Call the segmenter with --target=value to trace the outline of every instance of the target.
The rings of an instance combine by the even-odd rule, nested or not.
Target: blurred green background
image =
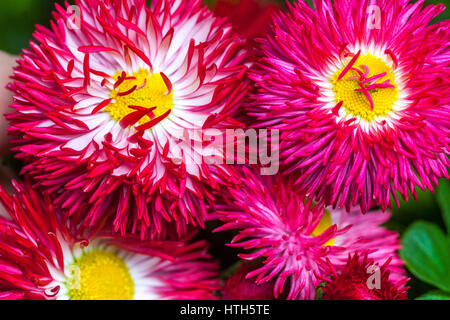
[[[48,27],[55,1],[63,5],[64,1],[44,0],[2,0],[0,3],[0,25],[2,32],[0,32],[0,50],[6,51],[13,54],[18,54],[23,47],[27,47],[32,35],[35,24],[40,24]],[[448,209],[450,209],[450,193],[442,193],[437,195],[430,192],[419,191],[418,201],[401,202],[401,209],[394,209],[394,214],[391,220],[388,222],[387,227],[398,231],[402,234],[414,223],[421,220],[431,222],[441,228],[441,230],[445,230],[445,224],[441,214],[442,208],[442,202],[445,202]],[[409,298],[415,298],[435,288],[411,274]],[[435,4],[442,3],[448,7],[450,6],[450,0],[427,0],[426,3],[431,3]],[[448,19],[450,18],[450,10],[447,10],[437,18],[432,22]],[[220,256],[219,252],[224,253],[221,248],[223,244],[213,244],[213,252],[215,247],[218,251],[215,253]],[[203,0],[211,6],[215,0]],[[450,271],[441,267],[441,271],[446,273]],[[431,256],[430,259],[435,260],[436,257]],[[419,261],[419,265],[426,263]],[[447,251],[447,256],[450,256],[450,252]],[[281,5],[283,1],[279,1]]]

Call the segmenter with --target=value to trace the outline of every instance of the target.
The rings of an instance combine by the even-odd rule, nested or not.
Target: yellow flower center
[[[325,231],[332,226],[332,222],[331,215],[329,211],[325,209],[324,213],[319,223],[311,235],[314,236],[318,236],[322,234]],[[333,246],[334,244],[334,239],[330,239],[323,245],[326,246]]]
[[[336,103],[335,112],[342,107],[350,114],[368,121],[373,121],[376,117],[385,116],[391,111],[398,97],[398,91],[395,80],[395,76],[390,67],[383,61],[379,58],[371,54],[362,55],[356,54],[345,67],[339,70],[333,75],[331,80],[336,94]]]
[[[70,277],[66,283],[66,285],[69,291],[68,295],[71,300],[132,300],[134,295],[134,283],[132,279],[128,268],[124,261],[114,253],[103,250],[91,250],[93,251],[84,252],[69,268]]]
[[[162,73],[156,73],[150,74],[148,70],[144,69],[139,69],[139,71],[129,75],[124,72],[118,72],[112,77],[115,81],[114,88],[110,94],[111,102],[106,106],[104,110],[109,112],[112,118],[119,122],[123,123],[124,127],[136,124],[143,125],[151,121],[155,124],[167,117],[171,112],[173,105],[173,94],[170,82]]]

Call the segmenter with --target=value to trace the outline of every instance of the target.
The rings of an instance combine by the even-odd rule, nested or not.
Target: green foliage
[[[394,215],[387,225],[392,229],[402,231],[406,228],[402,241],[403,247],[400,253],[401,258],[405,261],[407,267],[411,273],[411,277],[409,294],[410,298],[424,299],[447,299],[450,294],[450,236],[444,234],[444,226],[450,234],[450,182],[445,179],[441,179],[435,194],[428,191],[418,191],[418,201],[411,200],[407,202],[401,201],[400,208],[394,210]],[[432,288],[439,288],[439,291]],[[425,222],[419,220],[427,220]]]
[[[0,27],[2,31],[0,34],[0,50],[6,51],[11,53],[18,54],[23,47],[27,47],[32,35],[35,24],[42,24],[49,25],[49,21],[51,16],[51,11],[54,7],[54,1],[46,0],[2,0],[0,3]]]
[[[402,240],[403,247],[400,252],[400,256],[405,262],[408,268],[417,278],[438,288],[447,292],[450,292],[450,260],[450,248],[448,239],[439,227],[434,224],[427,222],[420,221],[412,224],[410,228],[405,233]]]
[[[445,292],[439,291],[432,291],[423,295],[416,299],[417,300],[450,300],[450,294]]]

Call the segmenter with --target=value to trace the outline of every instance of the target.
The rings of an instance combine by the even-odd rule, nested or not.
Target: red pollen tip
[[[356,62],[359,57],[361,53],[361,50],[359,50],[357,54],[353,57],[349,63],[345,68],[340,75],[339,74],[338,80],[341,80],[348,72],[353,66],[355,62]]]
[[[119,96],[124,96],[128,95],[132,93],[137,89],[137,85],[134,85],[133,87],[128,90],[124,92],[120,92],[116,94]]]
[[[124,72],[123,71],[120,77],[119,75],[119,77],[115,84],[114,85],[114,89],[115,89],[123,83],[124,80],[125,82],[126,77],[126,73]]]

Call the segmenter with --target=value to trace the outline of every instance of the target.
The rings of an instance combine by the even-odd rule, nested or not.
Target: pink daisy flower
[[[205,242],[186,243],[179,241],[149,241],[143,242],[131,236],[121,237],[102,231],[92,230],[89,235],[62,222],[47,196],[41,199],[29,184],[21,185],[13,182],[16,193],[10,196],[0,187],[0,200],[11,218],[0,217],[0,299],[70,299],[77,300],[178,299],[212,299],[214,291],[220,288],[217,278],[217,264],[210,261]]]
[[[217,18],[198,0],[168,0],[152,1],[152,8],[147,8],[145,0],[80,0],[75,2],[79,11],[57,7],[51,29],[38,26],[29,49],[24,50],[14,74],[14,84],[9,87],[15,92],[14,113],[7,116],[11,125],[10,131],[18,156],[27,162],[24,172],[33,177],[36,183],[50,193],[58,205],[68,209],[74,223],[82,223],[92,226],[107,216],[111,218],[115,232],[140,234],[142,238],[164,236],[166,223],[173,223],[180,234],[186,231],[186,225],[202,226],[206,213],[204,202],[210,202],[214,199],[208,189],[238,182],[232,170],[224,165],[208,166],[204,158],[206,151],[190,143],[198,137],[185,135],[210,128],[220,129],[241,126],[232,117],[247,91],[245,82],[240,82],[246,72],[244,42],[236,37],[224,18]]]
[[[332,276],[323,289],[323,300],[406,300],[408,287],[403,286],[408,279],[398,282],[394,282],[389,279],[390,272],[386,269],[390,261],[386,261],[383,265],[379,266],[371,259],[366,256],[360,257],[357,253],[349,257],[347,263],[340,274],[334,272]],[[378,266],[379,280],[370,281],[369,276],[367,271],[375,266]]]
[[[259,177],[247,169],[243,169],[243,187],[239,189],[231,189],[224,199],[224,204],[217,205],[217,217],[225,223],[215,231],[235,229],[240,230],[229,245],[252,251],[240,254],[240,259],[253,260],[264,258],[262,265],[257,269],[248,273],[247,278],[256,277],[256,283],[261,284],[276,278],[274,289],[275,298],[287,292],[287,299],[314,299],[317,285],[331,273],[330,263],[339,271],[345,266],[349,253],[356,251],[368,253],[370,258],[377,262],[384,262],[388,259],[392,259],[389,269],[391,273],[391,278],[396,281],[403,278],[402,262],[397,256],[396,252],[400,247],[397,233],[379,226],[389,219],[390,215],[379,212],[371,212],[364,215],[356,209],[347,214],[344,210],[327,210],[320,204],[313,204],[296,190],[293,179],[281,179],[281,176],[271,177]]]
[[[354,0],[315,0],[313,10],[303,0],[288,6],[288,13],[277,13],[261,46],[261,59],[259,65],[250,76],[259,89],[249,113],[258,118],[258,125],[279,129],[281,133],[280,156],[284,174],[294,173],[296,177],[295,186],[309,195],[334,207],[350,207],[359,204],[363,212],[380,203],[384,210],[390,206],[390,196],[394,197],[398,205],[396,190],[407,200],[409,191],[415,197],[415,187],[433,189],[440,177],[448,177],[450,129],[449,78],[449,21],[429,25],[430,21],[446,8],[442,5],[423,7],[423,2],[380,0],[376,1]]]

